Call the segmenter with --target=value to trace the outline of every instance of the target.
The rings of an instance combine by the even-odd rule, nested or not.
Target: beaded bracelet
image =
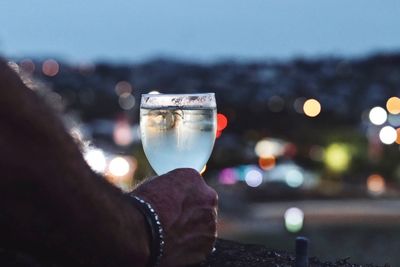
[[[164,238],[164,232],[158,215],[151,205],[139,197],[132,194],[129,194],[130,198],[133,205],[138,208],[145,218],[147,223],[149,233],[151,238],[150,247],[150,255],[147,267],[155,267],[159,265],[162,255],[163,255],[165,243]]]

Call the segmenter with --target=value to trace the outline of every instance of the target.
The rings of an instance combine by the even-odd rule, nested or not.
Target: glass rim
[[[141,101],[140,108],[149,108],[172,107],[177,107],[181,108],[181,107],[204,108],[216,108],[215,93],[196,93],[190,94],[141,94]]]
[[[141,94],[142,98],[143,96],[148,97],[163,97],[161,96],[170,97],[174,97],[172,96],[181,97],[199,96],[214,95],[215,97],[215,93],[213,92],[209,92],[211,93],[192,93],[194,94],[189,93],[179,94],[180,93],[166,94],[161,93],[153,94],[155,93],[151,94],[152,93]]]

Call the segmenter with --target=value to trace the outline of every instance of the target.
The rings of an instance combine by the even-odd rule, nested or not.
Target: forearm
[[[0,171],[0,226],[1,246],[12,247],[61,263],[72,263],[76,266],[144,266],[149,254],[145,221],[140,213],[125,200],[121,192],[90,171],[78,149],[59,121],[43,103],[17,79],[15,74],[4,68],[4,64],[0,61]]]
[[[20,249],[29,250],[35,254],[44,254],[59,260],[67,258],[88,262],[83,265],[104,266],[114,266],[111,263],[119,263],[115,266],[139,266],[146,261],[148,254],[148,243],[145,230],[146,226],[142,215],[127,202],[119,191],[100,178],[86,171],[80,174],[60,170],[59,174],[46,177],[48,181],[44,183],[32,173],[28,173],[17,165],[13,172],[2,173],[0,185],[0,193],[1,197],[0,212],[3,216],[0,219],[0,232],[5,246],[12,245]],[[44,163],[36,162],[39,166]],[[5,168],[10,170],[10,165]]]

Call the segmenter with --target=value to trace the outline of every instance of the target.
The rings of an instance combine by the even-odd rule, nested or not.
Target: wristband
[[[151,241],[150,242],[150,256],[146,267],[155,267],[159,265],[162,256],[164,251],[165,242],[164,241],[164,232],[158,215],[154,209],[150,204],[139,197],[132,194],[130,194],[130,199],[133,205],[138,208],[138,209],[144,216],[146,220],[148,228],[148,232],[150,236]]]

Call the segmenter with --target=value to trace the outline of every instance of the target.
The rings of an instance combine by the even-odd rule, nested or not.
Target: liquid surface
[[[140,114],[141,118],[140,127],[143,147],[147,158],[158,175],[163,174],[176,168],[188,167],[200,171],[209,159],[214,144],[216,132],[216,109],[179,109],[175,107],[169,108],[150,109],[141,108]]]

